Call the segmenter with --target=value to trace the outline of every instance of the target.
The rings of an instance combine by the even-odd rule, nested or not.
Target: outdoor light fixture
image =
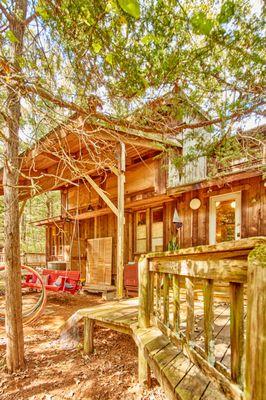
[[[193,198],[190,202],[190,207],[192,210],[196,210],[200,208],[201,204],[201,200],[197,198]]]
[[[175,226],[177,230],[181,228],[183,225],[183,223],[182,223],[176,208],[175,209],[173,217],[173,223]]]

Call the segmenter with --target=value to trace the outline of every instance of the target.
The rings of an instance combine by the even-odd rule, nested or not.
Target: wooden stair
[[[144,350],[145,357],[155,377],[165,392],[168,399],[191,400],[226,400],[226,398],[213,384],[184,354],[181,349],[172,344],[168,338],[156,327],[146,328],[133,330],[133,337],[137,345]]]

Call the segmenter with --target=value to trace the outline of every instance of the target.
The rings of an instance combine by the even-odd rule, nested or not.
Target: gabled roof
[[[117,145],[121,142],[125,143],[128,163],[143,159],[152,153],[157,154],[163,151],[168,147],[178,147],[177,142],[169,138],[165,138],[163,134],[149,129],[141,130],[129,123],[125,126],[119,121],[98,113],[94,113],[87,117],[74,114],[64,123],[55,128],[33,146],[21,155],[20,173],[19,182],[21,198],[29,197],[35,194],[55,189],[68,184],[82,177],[85,173],[89,175],[96,175],[101,171],[108,169],[116,168],[117,161],[116,157]]]

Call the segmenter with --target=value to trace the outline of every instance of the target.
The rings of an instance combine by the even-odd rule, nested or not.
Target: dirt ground
[[[137,350],[133,338],[105,328],[96,327],[95,336],[95,354],[88,356],[82,356],[82,331],[81,326],[77,331],[77,338],[80,344],[74,346],[58,339],[58,329],[70,315],[80,308],[89,306],[102,302],[101,298],[95,295],[80,294],[75,296],[67,295],[50,294],[44,315],[33,325],[24,329],[27,369],[19,374],[8,375],[5,370],[5,335],[3,326],[0,326],[0,400],[18,400],[22,399],[39,400],[79,399],[98,400],[139,400],[143,399],[156,400],[165,400],[163,393],[155,380],[152,381],[152,389],[142,391],[137,382]]]

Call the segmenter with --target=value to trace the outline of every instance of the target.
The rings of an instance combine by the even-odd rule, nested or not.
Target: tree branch
[[[14,18],[7,10],[0,1],[0,9],[6,18],[9,22],[10,23],[12,23],[14,20]]]
[[[26,26],[30,24],[38,15],[38,13],[36,12],[34,13],[23,21],[23,24]]]
[[[238,120],[244,116],[248,115],[254,112],[259,107],[265,105],[265,101],[261,101],[255,104],[249,108],[244,110],[239,110],[235,112],[230,115],[223,117],[216,118],[209,120],[200,121],[196,123],[187,124],[187,123],[182,124],[175,128],[166,128],[164,132],[155,128],[151,130],[150,128],[139,126],[141,125],[136,125],[126,120],[120,120],[112,119],[100,113],[94,112],[94,113],[74,103],[63,100],[55,96],[48,92],[48,91],[38,84],[26,84],[23,88],[24,92],[38,95],[42,98],[47,100],[60,107],[66,108],[79,114],[88,116],[95,117],[108,123],[112,129],[119,126],[121,129],[126,128],[133,129],[142,130],[153,133],[167,133],[171,134],[175,133],[180,132],[186,129],[195,129],[209,126],[230,120],[234,121]]]

